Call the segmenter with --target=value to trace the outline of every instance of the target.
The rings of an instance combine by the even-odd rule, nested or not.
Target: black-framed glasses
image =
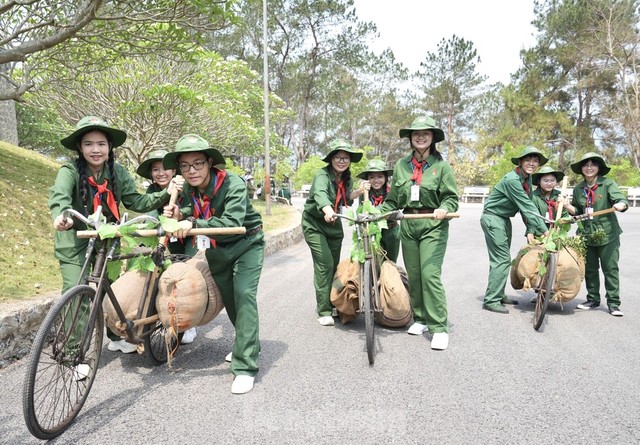
[[[338,156],[334,156],[332,159],[336,161],[336,162],[343,163],[349,162],[351,159],[350,157]]]
[[[199,171],[203,169],[207,163],[207,161],[205,160],[200,160],[190,164],[185,162],[177,164],[181,172],[188,172],[193,166],[194,170]]]

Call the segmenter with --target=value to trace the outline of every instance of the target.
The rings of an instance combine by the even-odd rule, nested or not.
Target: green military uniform
[[[532,177],[525,178],[519,167],[504,176],[495,186],[485,202],[482,215],[480,221],[488,251],[490,264],[489,277],[484,299],[484,306],[490,308],[500,306],[502,302],[506,301],[505,289],[509,273],[511,259],[510,250],[512,235],[512,225],[510,220],[517,212],[521,212],[529,233],[540,235],[548,230],[543,220],[534,216],[525,216],[526,212],[539,213],[530,196],[532,189]],[[547,160],[535,147],[527,147],[519,158],[512,158],[513,164],[518,164],[519,160],[531,154],[537,154],[543,165]],[[529,193],[525,192],[523,184],[528,188]]]
[[[583,236],[587,246],[585,272],[585,278],[588,302],[600,303],[600,287],[599,266],[601,266],[604,277],[607,304],[610,310],[620,306],[619,270],[619,259],[620,235],[622,231],[614,212],[587,220],[579,221],[577,235]],[[593,212],[610,208],[617,203],[622,203],[626,204],[625,212],[628,207],[628,201],[615,181],[605,177],[610,170],[606,165],[603,158],[594,153],[588,153],[579,161],[570,166],[575,173],[581,174],[581,164],[591,159],[601,161],[599,173],[595,186],[589,187],[585,180],[576,185],[573,190],[572,204],[576,209],[576,214],[585,214],[589,207]]]
[[[448,240],[449,220],[424,219],[408,220],[401,221],[400,232],[404,264],[407,270],[414,322],[428,326],[431,333],[448,332],[448,313],[444,288],[441,279],[441,271]],[[423,171],[419,192],[419,201],[411,200],[410,190],[413,184],[412,154],[399,160],[395,165],[390,192],[381,209],[382,213],[392,209],[404,209],[404,213],[430,212],[438,208],[443,209],[450,213],[458,211],[458,198],[457,187],[453,171],[447,162],[431,154],[426,159],[426,167]]]
[[[205,254],[213,277],[220,290],[227,314],[235,329],[235,339],[232,353],[231,370],[234,376],[243,375],[254,376],[259,371],[258,363],[260,347],[259,336],[259,321],[257,303],[257,290],[263,264],[265,243],[261,216],[251,205],[244,180],[239,175],[212,166],[210,180],[204,193],[186,183],[182,193],[183,207],[179,210],[185,218],[194,215],[193,228],[210,228],[245,227],[247,231],[245,235],[222,235],[210,237],[212,241],[211,247],[206,249]],[[179,154],[190,152],[204,152],[209,158],[213,158],[213,165],[224,165],[224,160],[218,151],[210,148],[205,140],[196,135],[185,135],[177,142],[175,151],[166,156],[163,162],[166,168],[175,168]],[[194,243],[186,243],[186,253],[192,255],[196,253],[198,246]],[[209,212],[201,212],[205,199],[209,204]]]
[[[550,220],[555,221],[557,218],[557,209],[561,192],[557,189],[552,189],[548,199],[539,184],[542,176],[550,174],[554,175],[558,182],[564,178],[564,173],[560,171],[554,170],[550,167],[544,166],[535,173],[531,175],[533,185],[538,186],[531,195],[531,199],[538,210],[539,214]],[[563,207],[562,212],[562,217],[567,218],[569,217],[567,210]],[[548,229],[551,225],[550,223],[545,223]]]

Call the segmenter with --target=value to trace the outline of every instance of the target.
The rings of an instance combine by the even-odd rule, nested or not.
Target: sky
[[[375,22],[381,37],[371,44],[371,48],[376,54],[390,47],[396,58],[413,72],[419,69],[419,65],[424,59],[427,52],[436,52],[438,43],[443,39],[448,40],[454,35],[472,42],[481,60],[477,67],[478,72],[488,76],[491,83],[498,82],[508,83],[511,75],[520,67],[519,51],[524,48],[529,48],[535,44],[534,32],[535,28],[530,24],[534,17],[533,10],[534,0],[353,0],[359,20]]]

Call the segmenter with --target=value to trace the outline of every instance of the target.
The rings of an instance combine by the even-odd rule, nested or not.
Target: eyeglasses
[[[199,171],[203,169],[207,163],[207,161],[205,160],[200,160],[190,164],[185,162],[183,163],[179,163],[178,166],[181,172],[187,172],[193,167],[195,171]]]
[[[332,159],[337,162],[339,163],[343,163],[350,162],[350,157],[344,157],[334,156]]]

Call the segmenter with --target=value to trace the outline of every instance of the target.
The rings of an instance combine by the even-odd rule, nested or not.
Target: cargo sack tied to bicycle
[[[330,295],[331,302],[338,312],[340,320],[343,324],[349,323],[358,317],[359,303],[359,274],[360,264],[357,262],[353,262],[348,258],[343,260],[338,264],[332,285]]]
[[[141,294],[145,284],[147,273],[139,270],[129,271],[120,276],[111,286],[115,296],[126,318],[130,320],[135,319],[141,299]],[[117,329],[116,325],[120,320],[114,307],[109,298],[105,298],[103,302],[103,311],[106,324],[111,331],[122,336],[126,336],[126,331]]]
[[[552,302],[567,302],[573,299],[579,293],[585,274],[585,265],[584,260],[573,248],[565,246],[557,253],[557,265],[554,294]],[[510,272],[510,280],[513,288],[526,291],[536,286],[539,281],[539,270],[544,249],[543,245],[526,245],[519,252],[517,256],[513,261]]]
[[[379,280],[380,284],[380,296],[381,312],[376,312],[375,316],[378,323],[384,326],[394,328],[402,327],[408,324],[412,316],[412,312],[409,291],[408,276],[405,270],[393,261],[387,260],[382,263]]]

